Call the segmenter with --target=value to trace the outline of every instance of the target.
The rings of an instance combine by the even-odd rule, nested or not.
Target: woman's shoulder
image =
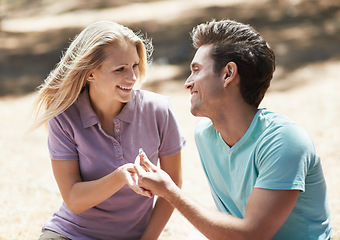
[[[144,106],[148,106],[154,108],[159,108],[163,109],[165,108],[169,108],[170,104],[170,100],[169,97],[153,92],[145,90],[137,90],[135,91],[136,95],[136,98],[137,102],[142,104]]]
[[[59,124],[64,128],[73,128],[72,126],[82,124],[80,107],[77,99],[76,102],[75,102],[65,110],[59,114],[49,120],[49,123],[52,124]]]

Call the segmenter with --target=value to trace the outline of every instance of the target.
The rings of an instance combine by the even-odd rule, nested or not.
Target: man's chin
[[[192,106],[190,110],[192,115],[196,117],[204,117],[200,114],[199,113],[199,112],[197,108],[194,108]]]

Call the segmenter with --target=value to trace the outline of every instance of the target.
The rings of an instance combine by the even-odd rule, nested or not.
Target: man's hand
[[[140,188],[149,190],[152,194],[157,195],[161,197],[166,198],[166,194],[171,191],[171,189],[178,187],[172,180],[170,176],[164,171],[155,165],[149,160],[145,154],[143,154],[142,158],[142,164],[140,160],[140,156],[137,156],[134,167],[138,179],[137,183]]]

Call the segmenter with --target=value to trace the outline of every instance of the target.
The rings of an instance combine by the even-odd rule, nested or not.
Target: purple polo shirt
[[[158,94],[142,90],[134,90],[131,100],[127,103],[120,113],[114,120],[114,137],[110,136],[103,130],[99,121],[90,104],[88,91],[84,90],[79,96],[76,102],[64,112],[49,121],[49,129],[48,144],[51,160],[79,160],[81,176],[83,181],[89,181],[98,179],[112,172],[119,167],[127,163],[133,163],[141,146],[151,161],[156,164],[159,157],[172,155],[181,151],[185,143],[170,107],[169,99]],[[137,194],[126,185],[109,198],[96,206],[80,214],[74,214],[63,203],[59,210],[55,212],[43,227],[57,232],[74,240],[113,239],[139,239],[143,233],[149,221],[153,207],[153,199],[147,198]]]

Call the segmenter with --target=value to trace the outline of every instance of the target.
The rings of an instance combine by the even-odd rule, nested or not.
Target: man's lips
[[[198,94],[198,92],[196,91],[191,91],[190,95],[191,93],[191,96],[194,96]]]

